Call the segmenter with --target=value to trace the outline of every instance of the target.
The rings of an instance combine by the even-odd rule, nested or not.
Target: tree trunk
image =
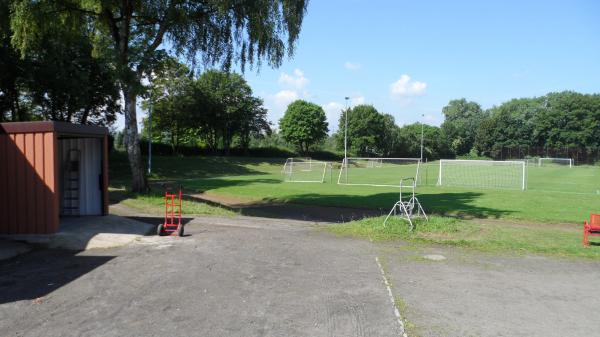
[[[123,95],[125,102],[124,110],[125,122],[125,142],[132,175],[132,183],[131,188],[133,192],[143,192],[147,191],[147,185],[146,172],[143,165],[139,138],[138,134],[136,110],[136,94],[130,86],[124,85],[123,88]]]

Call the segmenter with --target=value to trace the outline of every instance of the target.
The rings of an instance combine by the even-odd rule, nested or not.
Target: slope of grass
[[[164,195],[155,193],[145,194],[138,194],[128,193],[119,203],[136,210],[142,213],[154,215],[164,215],[164,210],[165,204]],[[235,216],[237,213],[228,209],[211,205],[205,203],[189,200],[183,200],[182,207],[182,216],[210,215],[217,216]]]
[[[431,217],[428,222],[417,218],[415,231],[409,232],[407,221],[397,218],[392,218],[383,226],[384,217],[376,217],[356,221],[328,226],[327,230],[340,235],[368,238],[374,240],[402,240],[415,243],[437,244],[471,248],[488,252],[500,252],[536,254],[565,257],[580,257],[600,259],[600,248],[593,246],[585,248],[581,244],[582,233],[580,227],[566,225],[546,227],[542,226],[522,225],[482,224],[476,221],[465,221],[453,218],[441,217]]]
[[[208,192],[250,201],[265,202],[273,201],[330,206],[341,206],[361,208],[389,209],[398,198],[398,189],[389,187],[351,186],[337,185],[337,171],[327,172],[325,183],[295,183],[283,182],[281,171],[284,160],[267,158],[221,157],[159,157],[153,157],[154,167],[150,181],[154,189],[160,192],[160,183],[182,184],[187,192]],[[452,187],[423,186],[418,188],[419,199],[428,213],[446,216],[489,218],[522,219],[537,222],[562,222],[581,223],[588,217],[590,212],[600,212],[600,196],[592,191],[600,190],[600,167],[576,167],[572,168],[553,168],[547,186],[565,185],[559,192],[533,189],[525,191],[512,190],[473,189]],[[111,186],[120,188],[128,186],[129,169],[124,155],[117,153],[112,155],[110,168]],[[543,185],[543,173],[536,173],[537,184]],[[424,170],[430,180],[436,173]],[[370,169],[369,174],[377,175],[377,169]],[[574,193],[562,193],[570,191],[590,191]],[[557,176],[562,171],[562,177]]]

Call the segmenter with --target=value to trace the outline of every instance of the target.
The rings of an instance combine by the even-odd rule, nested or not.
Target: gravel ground
[[[596,336],[600,335],[600,320],[593,317],[600,307],[600,297],[597,290],[600,278],[600,263],[593,261],[551,258],[536,256],[495,256],[462,249],[443,247],[418,248],[407,246],[389,244],[379,247],[386,271],[394,285],[393,289],[404,301],[403,315],[418,336],[525,336],[556,337]],[[442,261],[433,261],[422,258],[430,253],[447,257]]]
[[[597,288],[600,277],[600,263],[586,260],[571,260],[531,256],[497,256],[458,248],[413,246],[400,243],[373,243],[363,240],[337,237],[322,230],[325,225],[302,221],[237,216],[194,218],[186,227],[187,236],[182,238],[146,236],[125,247],[93,250],[78,253],[58,250],[37,250],[0,263],[0,336],[400,336],[402,332],[375,257],[380,259],[411,336],[595,336],[600,330],[600,320],[594,319],[600,305]],[[425,255],[440,255],[446,258],[439,261],[426,260]],[[145,218],[150,224],[157,219]],[[144,221],[143,214],[136,219]]]
[[[57,250],[40,250],[0,263],[0,336],[398,336],[401,332],[375,259],[371,243],[336,237],[315,229],[308,222],[248,218],[240,219],[216,218],[194,220],[186,226],[187,236],[183,238],[148,236],[127,247],[87,251],[76,254]]]

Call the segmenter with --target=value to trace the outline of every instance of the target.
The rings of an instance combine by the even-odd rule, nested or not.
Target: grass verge
[[[165,206],[164,195],[160,194],[127,194],[119,203],[143,213],[157,215],[163,215]],[[183,200],[182,211],[182,216],[208,215],[219,216],[235,216],[237,213],[226,208],[215,206],[200,202],[188,200]]]
[[[385,227],[382,225],[385,217],[374,217],[351,222],[331,225],[326,229],[340,235],[368,238],[375,240],[401,240],[414,243],[436,244],[470,248],[495,253],[537,254],[564,257],[580,257],[600,260],[600,246],[582,247],[581,240],[582,234],[579,226],[566,226],[557,227],[531,226],[523,224],[484,224],[477,221],[467,221],[445,217],[430,217],[429,222],[419,219],[415,220],[416,226],[415,231],[409,232],[407,222],[398,218],[391,218]]]

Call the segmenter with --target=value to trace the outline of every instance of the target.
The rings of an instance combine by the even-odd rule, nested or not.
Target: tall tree
[[[146,175],[142,161],[137,127],[136,106],[137,98],[143,92],[142,79],[150,74],[158,58],[164,57],[163,42],[168,43],[176,54],[187,56],[188,60],[193,61],[199,57],[207,64],[221,64],[227,69],[235,61],[239,61],[243,70],[246,63],[259,65],[264,58],[271,67],[278,67],[286,54],[292,54],[306,9],[307,0],[249,0],[231,1],[209,0],[150,0],[146,1],[132,0],[113,1],[93,0],[15,0],[11,23],[14,32],[13,43],[22,51],[28,50],[40,37],[40,32],[49,31],[60,25],[85,25],[89,27],[90,39],[106,51],[110,52],[116,65],[119,83],[124,101],[126,144],[132,175],[132,190],[141,191],[147,188]]]
[[[469,153],[474,144],[476,134],[480,124],[486,115],[479,104],[462,98],[457,100],[452,100],[443,108],[442,112],[445,116],[445,120],[441,127],[451,143],[451,147],[455,154],[462,154]]]
[[[149,99],[143,102],[142,107],[148,110],[152,109],[152,117],[151,126],[149,118],[144,120],[144,130],[148,130],[150,126],[153,131],[152,141],[161,141],[165,140],[172,145],[173,153],[178,153],[180,143],[185,142],[185,136],[190,134],[192,130],[197,127],[197,119],[194,115],[194,109],[196,97],[196,93],[193,86],[193,78],[190,69],[173,58],[167,58],[155,67],[153,76],[150,86]]]
[[[261,99],[252,96],[252,90],[243,77],[239,74],[213,70],[209,70],[201,75],[198,79],[196,85],[199,92],[198,98],[207,98],[207,100],[197,100],[197,109],[205,111],[202,117],[203,122],[204,134],[208,134],[207,138],[212,148],[216,150],[217,140],[221,141],[226,154],[228,154],[235,136],[239,137],[243,147],[248,147],[250,135],[254,133],[259,133],[265,130],[270,130],[266,117],[266,109],[263,108]]]
[[[323,140],[327,136],[328,126],[325,113],[321,106],[313,103],[302,100],[296,100],[288,105],[283,117],[279,123],[280,133],[285,140],[295,145],[302,153],[306,153],[313,145]]]
[[[346,112],[348,115],[348,124],[347,141],[349,150],[359,155],[370,156],[382,156],[385,152],[386,146],[386,126],[390,124],[389,118],[380,113],[371,105],[359,105],[347,110],[343,111],[339,119],[338,148],[343,150],[344,146],[344,133]]]

